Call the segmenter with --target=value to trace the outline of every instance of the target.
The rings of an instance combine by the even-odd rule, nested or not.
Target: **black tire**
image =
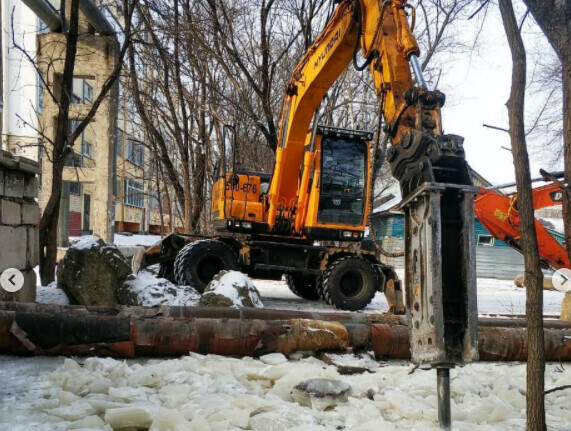
[[[364,309],[371,301],[379,288],[379,283],[377,273],[374,267],[367,261],[358,256],[346,256],[338,259],[330,263],[324,272],[322,282],[318,284],[319,293],[322,300],[327,303],[339,309],[352,311]]]
[[[175,280],[178,285],[186,285],[194,287],[199,293],[203,293],[205,289],[214,276],[222,270],[240,270],[238,260],[234,252],[228,245],[216,240],[207,239],[194,242],[187,245],[180,251],[176,257],[174,264],[174,272]]]
[[[307,300],[314,301],[319,300],[320,296],[317,287],[317,276],[298,274],[300,273],[290,273],[286,275],[286,281],[288,286],[292,293],[293,293],[299,297]]]

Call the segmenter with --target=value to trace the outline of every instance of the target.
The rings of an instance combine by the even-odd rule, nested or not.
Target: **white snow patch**
[[[284,363],[288,361],[286,357],[281,353],[271,353],[259,357],[259,360],[264,363],[270,365],[278,365]]]
[[[59,288],[57,282],[54,281],[47,286],[37,286],[36,291],[36,298],[35,302],[45,304],[54,304],[65,305],[69,304],[69,299],[66,294],[63,290]]]
[[[246,286],[248,290],[248,295],[255,308],[263,308],[264,306],[257,293],[257,290],[251,279],[246,275],[238,271],[228,271],[222,275],[219,280],[214,279],[208,285],[204,295],[213,294],[220,295],[230,299],[235,307],[243,307],[244,305],[237,289],[239,287]]]
[[[146,271],[140,271],[134,280],[126,280],[125,285],[129,286],[129,290],[137,296],[138,301],[141,305],[151,307],[160,305],[183,306],[196,306],[200,298],[200,294],[193,288],[189,286],[178,286],[163,278],[158,278]]]
[[[142,235],[138,234],[130,235],[117,234],[117,232],[114,236],[114,244],[118,246],[151,246],[161,240],[161,235]],[[80,241],[85,240],[94,239],[93,235],[83,235],[85,236],[74,237],[70,237],[70,242]]]
[[[380,366],[379,362],[375,360],[373,352],[363,353],[357,355],[349,354],[327,353],[328,361],[333,365],[340,367],[344,367],[349,368],[366,370],[371,372],[377,370]]]
[[[87,236],[85,237],[81,237],[81,239],[70,246],[70,248],[73,248],[79,250],[88,250],[98,246],[99,245],[95,239],[91,236]]]
[[[543,220],[547,221],[553,225],[554,230],[555,230],[560,233],[564,233],[564,223],[562,218],[551,218],[539,217]]]
[[[517,288],[511,280],[505,280],[477,278],[477,291],[478,313],[482,316],[502,314],[507,316],[512,315],[525,315],[526,289]],[[253,279],[253,283],[259,292],[265,308],[278,309],[329,312],[342,312],[320,301],[307,301],[298,297],[291,292],[284,281]],[[564,293],[556,291],[543,291],[544,313],[546,317],[559,317]],[[375,313],[386,312],[389,308],[383,293],[378,292],[370,303],[362,312],[370,314]],[[52,296],[48,293],[55,293],[49,289],[46,294],[40,291],[49,288],[40,286],[39,267],[36,267],[38,295],[43,303],[60,303],[51,301],[64,300],[58,295]],[[140,271],[141,285],[157,284],[157,279],[148,271]],[[401,269],[396,269],[397,273],[402,280],[405,272]],[[196,298],[189,298],[188,305],[196,305]],[[175,302],[171,305],[181,305],[181,301],[174,297]],[[167,300],[161,305],[169,305]],[[157,304],[155,300],[149,303]],[[243,277],[247,277],[243,274],[238,273]],[[151,271],[154,268],[146,268]]]
[[[240,359],[209,355],[191,354],[180,359],[119,361],[111,359],[89,358],[80,363],[64,358],[1,358],[0,379],[4,384],[0,391],[0,428],[16,431],[31,430],[65,430],[85,427],[108,430],[114,427],[141,425],[150,429],[227,430],[247,429],[265,431],[300,430],[438,430],[437,413],[436,378],[434,370],[416,370],[411,374],[413,364],[397,361],[386,362],[372,373],[345,376],[315,357],[272,365],[247,357]],[[473,363],[451,370],[452,417],[454,430],[520,430],[525,428],[525,363]],[[319,411],[292,401],[291,391],[298,383],[313,378],[341,380],[352,386],[347,402],[340,402],[331,410]],[[546,395],[546,417],[548,430],[571,430],[571,417],[568,412],[568,394],[565,390]],[[547,389],[571,383],[571,368],[547,363],[545,377]],[[106,386],[107,390],[93,391]]]

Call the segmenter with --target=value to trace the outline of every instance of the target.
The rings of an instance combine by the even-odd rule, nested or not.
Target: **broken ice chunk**
[[[343,402],[347,402],[349,393],[351,387],[348,383],[339,380],[321,379],[310,379],[300,383],[293,388],[291,395],[294,400],[303,405],[311,406],[315,409],[321,411]]]
[[[287,358],[281,353],[271,353],[259,357],[260,361],[266,364],[271,365],[278,365],[287,362]]]

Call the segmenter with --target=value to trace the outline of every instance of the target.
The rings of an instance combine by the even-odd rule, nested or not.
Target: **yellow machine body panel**
[[[264,221],[263,205],[260,200],[261,188],[261,180],[259,176],[244,174],[235,174],[229,171],[225,176],[220,178],[214,183],[213,187],[211,209],[214,222],[225,220],[233,223],[237,220],[261,223]]]

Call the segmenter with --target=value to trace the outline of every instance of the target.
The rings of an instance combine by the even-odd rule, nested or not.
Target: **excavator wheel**
[[[216,240],[208,239],[194,242],[187,245],[180,251],[176,257],[174,264],[174,272],[175,280],[178,285],[183,285],[192,286],[202,294],[212,278],[222,270],[239,270],[240,268],[237,257],[232,249],[228,245]]]
[[[308,300],[315,301],[321,298],[317,289],[317,276],[299,274],[297,273],[290,273],[286,275],[286,281],[288,286],[292,293],[293,293],[299,297]]]
[[[377,292],[379,283],[377,273],[374,267],[367,261],[358,256],[344,256],[330,263],[324,272],[322,282],[318,284],[320,296],[323,301],[340,309],[353,311],[365,308],[371,301]]]

